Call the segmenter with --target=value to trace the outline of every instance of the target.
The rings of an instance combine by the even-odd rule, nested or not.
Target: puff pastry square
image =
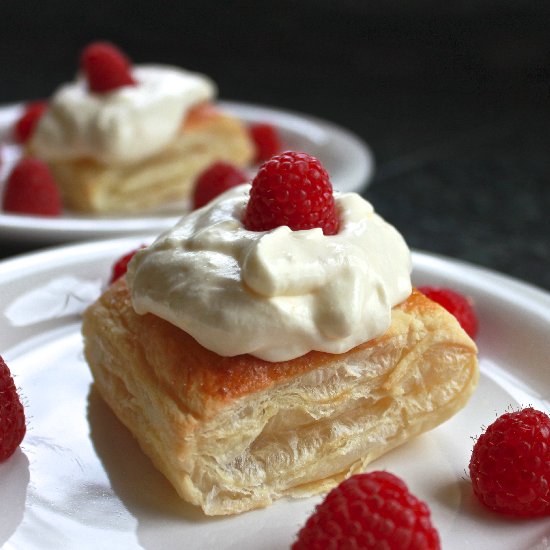
[[[117,165],[105,165],[90,159],[82,159],[67,161],[48,161],[49,166],[59,186],[65,207],[76,212],[101,214],[114,213],[132,213],[154,209],[160,206],[187,199],[190,195],[198,175],[215,161],[227,161],[243,168],[253,162],[254,146],[245,125],[238,119],[209,105],[200,105],[189,113],[178,135],[172,143],[160,153],[136,163]]]
[[[207,515],[233,514],[268,505],[275,499],[285,496],[299,497],[324,492],[348,476],[363,470],[375,458],[413,437],[442,423],[464,406],[476,386],[478,375],[476,346],[449,313],[417,291],[393,309],[390,329],[382,336],[338,356],[314,351],[292,361],[271,363],[249,356],[221,357],[204,348],[184,332],[154,315],[137,315],[132,308],[125,279],[118,280],[85,312],[83,326],[86,356],[98,390],[120,420],[130,429],[142,448],[161,472],[169,479],[182,498],[201,507]]]

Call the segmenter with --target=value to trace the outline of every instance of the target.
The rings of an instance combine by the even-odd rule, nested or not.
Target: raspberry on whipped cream
[[[143,65],[133,67],[132,73],[137,85],[120,87],[108,93],[96,93],[90,91],[86,79],[81,76],[74,82],[61,86],[50,101],[49,108],[38,124],[31,141],[31,148],[42,160],[53,161],[90,158],[104,164],[119,164],[132,163],[162,151],[176,136],[186,114],[192,107],[212,99],[216,94],[216,88],[213,82],[205,76],[174,67],[158,65]]]
[[[246,212],[257,179],[230,189],[186,217],[131,259],[126,276],[113,284],[83,315],[85,354],[100,393],[181,496],[210,515],[233,514],[266,506],[281,496],[301,497],[324,492],[389,450],[443,422],[463,407],[476,385],[478,374],[475,345],[446,310],[410,287],[410,252],[400,234],[376,214],[370,204],[355,193],[335,194],[311,161],[299,155],[285,155],[270,167],[268,186],[258,186],[255,201],[277,203],[277,224],[248,226]],[[335,231],[323,232],[324,220],[308,216],[319,190],[334,200],[321,202],[337,222]],[[278,206],[298,188],[299,203],[294,205],[309,225],[296,224]],[[420,540],[418,530],[402,533],[401,525],[390,541]],[[253,209],[252,219],[262,221],[261,209]]]
[[[245,229],[242,220],[251,185],[245,184],[227,191],[202,209],[192,212],[147,248],[138,252],[130,263],[127,276],[134,308],[138,314],[151,313],[166,320],[190,334],[203,346],[223,356],[232,356],[248,353],[268,361],[281,361],[296,358],[312,350],[341,353],[384,333],[389,328],[392,307],[406,299],[411,292],[411,262],[409,249],[399,233],[375,213],[371,204],[355,193],[334,194],[340,218],[340,229],[336,235],[324,235],[321,228],[293,231],[285,225],[268,231],[253,231]]]

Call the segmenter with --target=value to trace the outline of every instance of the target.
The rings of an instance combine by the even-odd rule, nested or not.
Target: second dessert
[[[240,120],[215,106],[216,86],[205,76],[175,67],[159,65],[134,66],[115,46],[105,43],[93,43],[82,52],[80,74],[74,82],[63,85],[56,91],[36,126],[28,144],[28,153],[48,163],[61,191],[67,209],[90,213],[140,212],[188,198],[197,176],[215,161],[227,161],[239,166],[247,166],[253,159],[254,147],[247,128]]]

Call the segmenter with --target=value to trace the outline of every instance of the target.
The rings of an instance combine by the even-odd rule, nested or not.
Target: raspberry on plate
[[[10,370],[1,356],[0,359],[0,462],[4,461],[13,454],[22,441],[26,431],[26,426],[24,409],[19,397]]]
[[[14,168],[7,180],[3,196],[3,209],[8,212],[46,216],[57,216],[61,214],[62,208],[62,201],[59,189],[47,165],[43,162],[34,158],[23,158]]]
[[[146,247],[143,245],[138,248],[126,254],[121,257],[113,264],[111,276],[110,283],[111,284],[121,277],[126,274],[129,263],[138,250]]]
[[[496,512],[518,517],[550,516],[550,417],[545,413],[529,407],[518,411],[504,414],[497,418],[477,440],[474,446],[469,466],[470,475],[474,493],[485,506]]]
[[[262,162],[270,158],[282,150],[281,140],[277,130],[273,125],[266,123],[259,123],[250,125],[250,134],[254,142],[256,150],[256,162]]]
[[[247,175],[241,170],[232,164],[220,161],[213,164],[208,168],[199,176],[195,185],[192,201],[194,209],[200,208],[222,193],[231,188],[247,181]]]
[[[245,228],[252,231],[266,231],[285,225],[294,230],[321,228],[326,236],[338,233],[339,221],[334,202],[332,185],[327,172],[318,159],[305,153],[288,151],[273,157],[261,165],[253,182],[243,221]]]
[[[32,136],[35,128],[48,106],[48,101],[35,101],[27,104],[23,113],[14,126],[14,138],[19,143],[26,143]]]
[[[417,289],[433,301],[438,303],[455,316],[466,333],[473,339],[476,337],[478,330],[478,319],[471,299],[455,291],[448,288],[426,286],[422,286]]]
[[[104,93],[109,92],[124,86],[131,86],[137,84],[131,73],[131,63],[124,53],[115,46],[107,42],[94,42],[86,47],[82,53],[80,63],[81,68],[86,77],[90,91],[98,93]]]
[[[291,550],[320,550],[346,548],[355,549],[382,548],[389,550],[436,550],[441,548],[438,532],[432,525],[428,506],[412,494],[402,480],[389,472],[374,471],[369,473],[357,474],[344,481],[330,492],[316,510],[299,533]]]

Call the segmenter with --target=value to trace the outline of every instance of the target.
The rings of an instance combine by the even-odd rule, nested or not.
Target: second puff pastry
[[[411,438],[442,423],[464,406],[479,380],[475,346],[452,315],[417,291],[392,310],[392,324],[384,335],[338,355],[314,351],[291,361],[271,363],[246,355],[224,358],[202,347],[186,333],[152,314],[138,315],[133,310],[125,280],[121,279],[84,313],[85,354],[99,392],[183,499],[199,506],[209,515],[233,514],[264,506],[283,496],[307,496],[326,491],[346,477],[363,469],[374,459]]]
[[[204,104],[193,108],[186,118],[179,133],[169,146],[155,155],[131,164],[107,165],[85,158],[73,160],[49,160],[48,164],[57,182],[62,195],[64,204],[68,209],[79,212],[100,214],[141,212],[186,199],[190,196],[196,178],[215,161],[226,161],[243,168],[251,163],[255,153],[253,144],[245,124],[232,115],[222,111],[210,104]],[[30,153],[34,153],[31,142]]]

